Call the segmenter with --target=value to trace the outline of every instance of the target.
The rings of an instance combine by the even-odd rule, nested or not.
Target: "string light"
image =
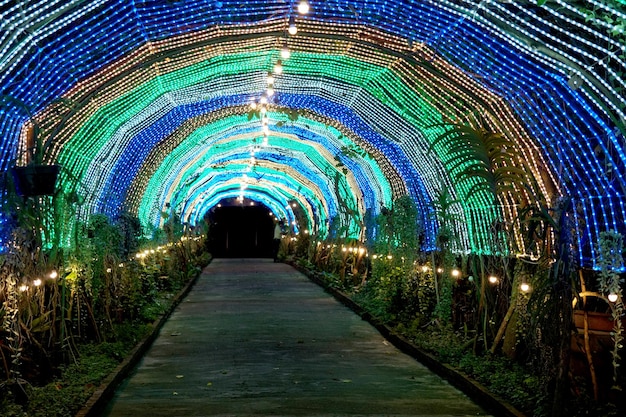
[[[428,74],[410,62],[356,45],[344,50],[330,42],[297,38],[288,76],[281,77],[279,98],[293,108],[306,108],[332,121],[329,125],[352,133],[351,141],[377,158],[376,165],[350,166],[358,187],[352,192],[367,201],[384,194],[411,195],[425,214],[440,178],[456,195],[462,196],[468,187],[453,183],[454,172],[447,172],[444,162],[450,154],[443,146],[435,150],[431,162],[423,155],[436,133],[423,127],[442,118],[439,109],[449,109],[451,113],[468,114],[471,109],[492,111],[507,136],[519,137],[520,148],[539,181],[543,168],[559,189],[557,194],[573,195],[580,213],[578,242],[594,242],[600,231],[622,226],[626,211],[623,195],[619,194],[625,158],[619,137],[608,123],[609,110],[620,116],[625,98],[616,92],[625,85],[615,68],[623,72],[623,62],[609,54],[623,52],[625,47],[586,21],[581,9],[570,1],[554,0],[555,6],[540,8],[547,18],[533,9],[493,2],[473,19],[458,19],[468,11],[455,2],[419,2],[404,8],[402,23],[363,14],[361,24],[390,49],[403,52],[409,36],[423,52],[434,46],[441,53],[430,62],[447,77],[428,79]],[[191,145],[195,116],[216,111],[222,117],[241,111],[252,91],[257,98],[263,91],[262,75],[260,51],[276,39],[230,42],[215,37],[284,29],[284,20],[267,23],[267,28],[233,26],[250,10],[198,16],[194,25],[184,25],[189,16],[175,5],[162,10],[152,9],[153,23],[145,28],[148,41],[142,48],[126,37],[110,37],[108,50],[88,61],[94,65],[78,70],[75,77],[63,77],[64,71],[41,66],[53,52],[59,68],[77,68],[111,26],[122,34],[137,22],[106,18],[122,2],[84,4],[71,0],[75,13],[63,15],[45,32],[25,17],[35,10],[26,5],[23,15],[3,16],[32,36],[29,42],[18,44],[19,37],[2,44],[0,80],[26,96],[31,91],[43,91],[42,95],[30,99],[45,117],[53,111],[42,106],[65,93],[70,97],[87,97],[93,90],[101,92],[70,121],[51,149],[53,155],[91,190],[84,211],[114,214],[128,203],[142,214],[142,222],[153,222],[157,208],[148,209],[148,201],[157,200],[184,177],[189,153],[203,148]],[[493,207],[483,195],[477,201],[461,203],[457,213],[465,220],[453,226],[460,242],[458,250],[491,251],[487,230],[491,221],[501,215],[509,220],[516,218],[515,207]],[[584,68],[588,62],[599,62],[587,71],[608,94],[604,94],[591,82],[585,91],[572,92],[566,84],[567,65],[532,50],[498,29],[497,22],[510,22],[515,31],[532,40],[541,40],[547,49]],[[327,22],[305,20],[307,32],[332,33],[350,40],[351,22],[330,6],[322,3],[314,8]],[[184,47],[189,53],[128,74],[124,72],[141,60]],[[63,50],[30,50],[31,46],[42,42],[58,33],[58,42],[69,46]],[[0,118],[0,129],[14,139],[22,121],[11,117]],[[431,245],[436,234],[436,223],[421,214],[427,240]],[[173,21],[180,29],[174,37],[157,37],[161,29]],[[614,168],[610,175],[603,171],[603,161],[593,153],[598,146]],[[179,163],[163,155],[179,146],[186,149]],[[617,7],[591,1],[609,15],[624,16]],[[0,155],[6,165],[12,149],[3,138]],[[169,177],[157,168],[161,162],[177,167]],[[33,66],[39,73],[38,81],[22,75]],[[215,41],[219,48],[194,47],[204,41]],[[590,262],[594,248],[581,255],[581,263]],[[196,27],[210,28],[219,23],[220,31],[195,31]],[[558,184],[557,171],[558,166],[568,183]],[[328,137],[320,136],[328,150],[334,149]],[[271,134],[280,135],[297,131],[289,127]],[[350,106],[353,118],[337,114]],[[189,198],[194,198],[198,184],[189,186]],[[240,52],[248,47],[258,48],[248,56]],[[323,91],[312,80],[324,79]],[[328,98],[328,103],[314,95],[319,91]],[[602,27],[607,27],[600,18],[590,17]],[[372,166],[386,178],[380,181]],[[316,196],[320,200],[332,200],[332,196]],[[590,138],[584,142],[570,139],[577,137]],[[606,60],[597,61],[596,56],[611,56]],[[68,187],[69,179],[62,177],[61,183]],[[494,32],[511,42],[501,42]],[[286,161],[274,157],[272,164]],[[602,39],[596,45],[587,39]],[[248,105],[256,111],[256,100]],[[453,65],[439,59],[444,55]],[[607,195],[593,195],[602,189]],[[329,104],[337,104],[336,114]],[[275,49],[266,54],[276,57]],[[516,57],[521,50],[525,59]]]

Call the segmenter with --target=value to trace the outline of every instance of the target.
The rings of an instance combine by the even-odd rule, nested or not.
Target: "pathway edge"
[[[106,404],[113,396],[117,388],[136,366],[150,347],[158,335],[161,329],[174,310],[186,296],[195,284],[205,269],[203,269],[182,288],[173,299],[171,304],[159,319],[155,320],[152,324],[152,329],[133,349],[126,357],[100,384],[84,405],[75,415],[75,417],[96,417],[100,415]]]
[[[436,357],[424,351],[388,326],[383,323],[350,298],[347,294],[329,285],[316,273],[293,263],[288,263],[294,268],[323,289],[344,305],[349,308],[374,327],[390,342],[399,349],[412,357],[436,374],[444,379],[478,403],[488,412],[500,417],[528,417],[505,400],[489,391],[486,387],[454,368],[437,360]]]

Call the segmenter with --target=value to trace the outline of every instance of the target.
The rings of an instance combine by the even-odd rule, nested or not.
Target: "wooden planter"
[[[587,312],[589,331],[602,332],[609,333],[613,331],[614,326],[614,322],[610,313],[591,312]],[[574,310],[574,323],[576,327],[581,334],[584,327],[584,311],[580,310]]]
[[[48,195],[54,194],[57,179],[60,169],[60,165],[27,165],[25,166],[16,166],[12,167],[12,172],[17,193],[22,196],[27,197],[33,196]]]

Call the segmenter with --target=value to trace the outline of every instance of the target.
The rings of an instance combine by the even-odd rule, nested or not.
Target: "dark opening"
[[[251,206],[249,201],[247,204],[231,204],[225,203],[218,207],[213,208],[206,218],[210,222],[209,237],[209,245],[210,251],[214,257],[250,257],[259,258],[272,257],[273,220],[269,210],[266,206],[258,204]]]

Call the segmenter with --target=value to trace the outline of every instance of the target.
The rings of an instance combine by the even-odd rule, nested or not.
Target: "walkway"
[[[120,388],[104,415],[121,417],[196,416],[469,416],[485,415],[484,411],[457,390],[384,340],[376,330],[290,266],[263,259],[216,259],[207,267],[192,290],[163,327],[159,336],[134,373]]]

